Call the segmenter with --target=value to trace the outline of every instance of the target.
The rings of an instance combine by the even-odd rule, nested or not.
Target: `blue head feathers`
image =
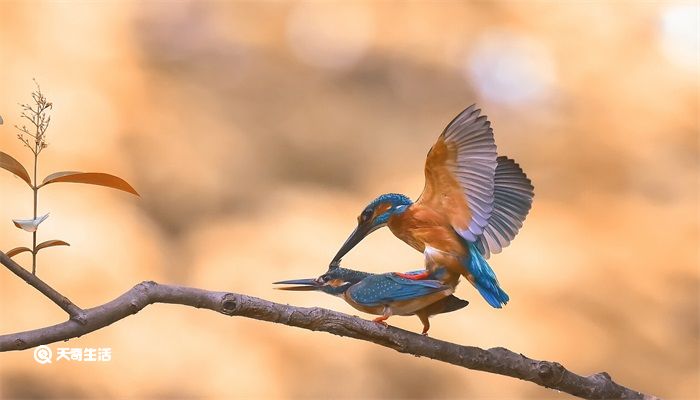
[[[362,212],[358,218],[358,225],[351,235],[341,247],[336,255],[331,262],[330,266],[338,265],[342,257],[366,236],[375,230],[384,226],[388,223],[391,216],[402,213],[413,203],[407,196],[392,193],[381,195],[372,201]]]
[[[359,222],[361,223],[372,220],[374,226],[378,227],[387,223],[390,216],[396,214],[404,212],[413,202],[405,195],[393,193],[380,195],[367,206],[359,217]]]

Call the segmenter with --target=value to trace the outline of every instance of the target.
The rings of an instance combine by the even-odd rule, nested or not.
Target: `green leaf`
[[[122,179],[113,175],[102,173],[86,173],[71,171],[61,171],[47,176],[39,187],[58,182],[79,183],[97,185],[108,187],[120,190],[140,196],[132,186]]]
[[[12,173],[23,180],[31,187],[31,180],[29,174],[25,168],[18,161],[8,154],[0,151],[0,168],[4,169]]]
[[[31,254],[31,249],[30,249],[26,247],[16,247],[6,252],[6,255],[11,258],[12,257],[21,253],[26,252],[30,252]]]

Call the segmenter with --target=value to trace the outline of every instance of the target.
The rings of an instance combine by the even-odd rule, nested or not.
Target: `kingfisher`
[[[308,291],[319,291],[340,297],[355,309],[369,314],[380,315],[373,321],[386,326],[386,320],[393,315],[417,315],[423,325],[422,335],[427,335],[430,326],[429,317],[437,314],[450,312],[458,310],[468,305],[468,301],[460,299],[452,295],[454,288],[434,278],[435,274],[429,275],[427,279],[417,280],[405,278],[423,271],[415,271],[404,274],[394,273],[373,274],[332,265],[326,273],[315,279],[299,279],[274,282],[275,284],[298,285],[287,287],[280,287],[279,290]],[[435,273],[440,274],[443,269],[438,269]]]
[[[390,193],[380,195],[367,205],[357,219],[357,226],[339,250],[329,265],[338,265],[343,257],[365,237],[381,227],[388,226],[392,233],[410,246],[424,254],[425,272],[418,274],[405,274],[400,276],[410,280],[425,279],[438,268],[446,268],[441,281],[454,288],[463,275],[492,307],[500,308],[509,301],[509,296],[500,286],[495,273],[486,261],[492,253],[498,253],[512,241],[521,227],[531,207],[535,188],[518,164],[508,157],[498,156],[492,128],[486,116],[481,116],[475,104],[471,105],[456,116],[446,127],[428,153],[425,165],[425,185],[422,193],[415,203],[403,194]]]

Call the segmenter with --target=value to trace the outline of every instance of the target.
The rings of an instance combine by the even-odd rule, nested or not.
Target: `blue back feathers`
[[[509,301],[509,296],[500,287],[495,274],[484,258],[475,244],[468,241],[469,253],[469,257],[467,269],[474,279],[474,285],[485,300],[494,308],[500,308]]]
[[[375,306],[388,304],[397,301],[403,301],[417,298],[444,290],[450,288],[439,281],[431,280],[412,280],[400,277],[392,273],[385,273],[387,274],[374,275],[367,277],[360,282],[350,287],[347,292],[351,299],[357,303],[366,306]]]

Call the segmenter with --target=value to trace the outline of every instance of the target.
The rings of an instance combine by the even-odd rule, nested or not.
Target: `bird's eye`
[[[327,282],[330,278],[327,274],[324,274],[317,278],[317,281],[321,283],[323,283]]]
[[[364,210],[360,216],[360,222],[365,222],[369,220],[372,214],[372,210],[366,209],[368,210]]]

